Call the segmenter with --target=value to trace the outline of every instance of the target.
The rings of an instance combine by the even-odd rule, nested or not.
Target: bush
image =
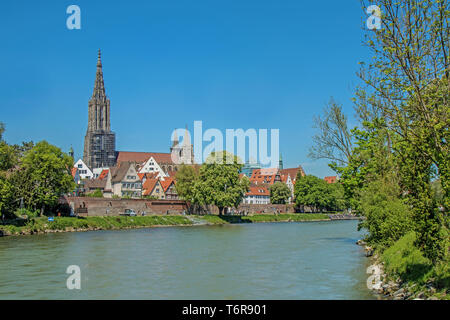
[[[425,282],[426,278],[432,267],[431,263],[428,259],[424,257],[420,250],[414,246],[414,242],[416,239],[416,235],[414,231],[410,231],[393,245],[389,248],[385,250],[382,256],[382,259],[385,263],[385,268],[388,274],[398,275],[403,281],[417,281],[421,283]]]
[[[39,216],[39,210],[36,210],[34,211],[23,208],[21,209],[17,209],[14,214],[15,214],[16,218],[17,217],[27,216],[28,219],[33,218],[35,218]]]
[[[100,189],[96,189],[94,192],[86,194],[87,197],[89,197],[102,198],[103,197],[103,193]]]
[[[367,240],[370,244],[384,248],[390,246],[408,232],[413,229],[412,213],[409,207],[404,203],[402,199],[398,198],[395,188],[378,181],[372,183],[361,193],[361,213],[367,218],[359,224],[359,228],[364,228],[368,230],[369,234]]]

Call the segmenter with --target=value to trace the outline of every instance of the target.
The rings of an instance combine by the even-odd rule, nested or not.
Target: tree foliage
[[[286,204],[291,196],[291,191],[287,185],[281,182],[276,182],[269,188],[270,192],[270,202],[273,204]]]
[[[176,183],[175,187],[178,195],[180,198],[190,202],[193,202],[195,198],[194,195],[194,186],[198,178],[198,171],[193,166],[182,164],[177,172],[176,177]]]
[[[242,167],[242,163],[237,156],[225,151],[212,152],[201,167],[199,171],[199,177],[194,185],[194,202],[202,205],[207,204],[211,204],[216,205],[219,209],[219,215],[223,213],[225,207],[237,207],[241,202],[249,187],[248,179],[239,179],[239,173]]]
[[[340,176],[346,198],[354,208],[368,218],[362,225],[370,231],[369,238],[376,244],[387,245],[412,228],[416,235],[415,244],[427,258],[434,262],[441,260],[446,253],[444,234],[448,234],[444,216],[449,208],[450,195],[449,191],[450,153],[448,148],[450,115],[450,56],[449,0],[411,0],[394,2],[389,0],[377,1],[382,13],[380,30],[366,30],[365,44],[371,52],[373,59],[362,63],[358,75],[363,83],[357,88],[354,100],[356,113],[360,121],[358,127],[351,130],[353,146],[347,163],[334,161],[336,157],[334,149],[331,166]],[[440,180],[442,199],[437,198],[431,182],[436,179]],[[369,3],[361,1],[364,13]],[[438,210],[438,206],[443,206],[443,213]]]
[[[25,143],[20,146],[11,146],[2,141],[0,144],[0,158],[2,159],[0,171],[0,211],[11,216],[17,207],[22,203],[26,208],[34,210],[39,209],[43,212],[45,207],[49,208],[56,205],[59,197],[63,194],[71,191],[74,187],[74,183],[70,171],[73,165],[73,159],[56,147],[44,141],[40,142],[34,146],[34,143]]]
[[[194,206],[217,205],[220,214],[224,213],[224,208],[229,207],[237,207],[241,202],[245,194],[248,190],[249,184],[248,178],[239,179],[239,173],[242,165],[236,156],[225,151],[221,151],[212,153],[201,166],[198,170],[192,166],[186,165],[182,165],[176,176],[176,189],[179,196]]]
[[[340,210],[345,209],[346,203],[342,186],[338,183],[330,184],[324,180],[309,174],[305,176],[298,175],[294,189],[295,201],[297,206],[307,206],[315,208],[317,210]]]

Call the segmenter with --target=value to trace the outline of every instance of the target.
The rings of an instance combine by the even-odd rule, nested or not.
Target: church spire
[[[178,145],[179,141],[178,140],[177,130],[175,129],[174,133],[174,137],[173,141],[172,148]]]
[[[185,132],[183,138],[183,145],[185,146],[189,146],[191,144],[190,139],[190,135],[189,133],[187,123],[185,127]]]
[[[102,100],[107,97],[106,96],[105,92],[103,76],[102,69],[101,55],[101,51],[99,48],[98,53],[97,67],[95,83],[93,93],[93,98],[94,98]]]

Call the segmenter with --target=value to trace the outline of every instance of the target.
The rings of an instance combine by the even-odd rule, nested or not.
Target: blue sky
[[[68,151],[72,144],[77,157],[82,157],[84,136],[87,127],[88,103],[93,88],[96,68],[97,50],[101,48],[106,92],[111,101],[111,125],[117,136],[116,149],[130,151],[168,152],[173,128],[193,127],[194,120],[203,120],[203,128],[234,129],[280,129],[280,148],[286,168],[302,164],[306,172],[322,177],[333,174],[324,161],[311,161],[307,156],[313,134],[313,116],[319,114],[331,96],[344,105],[347,114],[353,114],[352,97],[357,80],[358,61],[367,60],[369,52],[362,44],[366,16],[357,0],[334,1],[268,0],[221,0],[77,1],[2,1],[0,15],[0,121],[6,124],[5,139],[10,143],[46,140]],[[66,7],[76,3],[81,9],[81,30],[69,30],[66,26]]]

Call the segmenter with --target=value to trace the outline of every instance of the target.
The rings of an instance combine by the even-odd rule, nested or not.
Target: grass
[[[144,227],[163,226],[192,225],[194,223],[185,216],[173,215],[153,215],[149,216],[138,216],[134,217],[124,216],[79,217],[81,218],[69,217],[54,217],[54,221],[50,222],[46,217],[40,217],[27,220],[22,219],[9,221],[7,225],[0,225],[0,229],[6,235],[14,235],[44,232],[48,230],[60,231],[64,231],[72,229],[79,230],[103,229],[103,230]],[[323,220],[329,219],[326,214],[291,214],[240,216],[223,216],[211,215],[195,216],[197,219],[202,220],[210,224],[227,224],[244,223],[267,222],[287,222],[300,221]]]
[[[450,259],[447,257],[442,261],[435,265],[421,253],[419,249],[414,246],[416,235],[413,231],[408,233],[383,252],[380,258],[384,264],[385,271],[388,276],[393,279],[398,277],[404,282],[408,283],[410,286],[415,285],[412,291],[417,292],[421,291],[426,292],[426,287],[427,283],[432,283],[436,288],[436,293],[430,293],[440,298],[450,299],[449,292],[450,294]]]
[[[68,228],[75,229],[105,229],[103,230],[140,227],[164,226],[187,225],[193,224],[190,220],[183,216],[156,216],[139,216],[133,217],[125,216],[103,217],[85,217],[81,218],[69,217],[54,217],[54,221],[50,222],[46,217],[35,218],[29,220],[24,223],[24,220],[18,220],[6,225],[0,225],[0,229],[7,235],[17,235],[21,233],[32,233],[43,232],[46,230],[60,230],[64,231]]]

